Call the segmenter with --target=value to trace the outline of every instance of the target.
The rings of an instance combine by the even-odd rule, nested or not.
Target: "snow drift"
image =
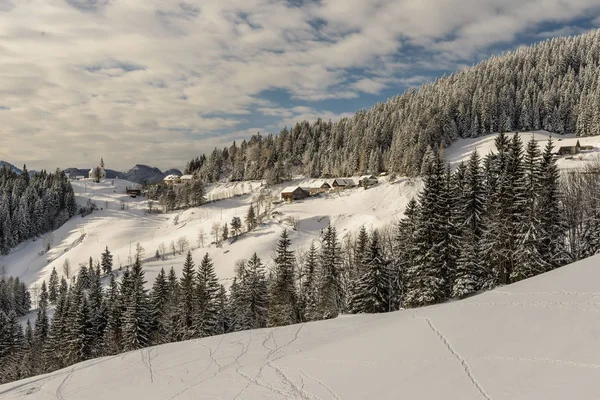
[[[600,289],[600,255],[551,272],[468,299],[425,308],[374,315],[344,316],[336,319],[271,329],[248,331],[153,347],[116,356],[92,360],[55,372],[0,386],[0,399],[113,399],[285,399],[489,399],[600,399]]]

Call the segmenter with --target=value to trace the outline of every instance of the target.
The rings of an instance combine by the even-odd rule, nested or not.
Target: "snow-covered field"
[[[464,300],[424,308],[377,315],[345,316],[336,319],[271,329],[248,331],[149,348],[116,356],[88,361],[56,372],[0,386],[0,399],[63,400],[192,399],[358,399],[391,399],[531,400],[600,399],[600,267],[600,255],[536,277]]]

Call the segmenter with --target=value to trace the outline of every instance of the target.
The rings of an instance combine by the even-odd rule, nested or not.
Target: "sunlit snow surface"
[[[379,315],[345,316],[333,320],[302,324],[280,328],[249,331],[154,347],[86,362],[49,374],[0,386],[0,399],[85,399],[90,400],[171,399],[463,399],[549,400],[554,399],[600,399],[600,255],[531,279],[464,300],[431,307]]]

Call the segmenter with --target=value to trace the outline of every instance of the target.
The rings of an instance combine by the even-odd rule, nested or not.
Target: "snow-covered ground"
[[[323,399],[372,399],[551,400],[600,398],[600,255],[536,277],[464,300],[424,308],[377,315],[344,316],[336,319],[271,329],[254,330],[159,346],[86,362],[52,373],[0,386],[0,399],[62,400],[193,399]]]
[[[163,214],[149,214],[147,201],[140,197],[134,199],[125,194],[125,188],[133,183],[122,180],[107,180],[97,184],[89,181],[72,181],[79,204],[86,204],[88,197],[101,209],[86,217],[75,216],[53,233],[54,245],[48,253],[43,252],[43,238],[24,243],[7,255],[0,257],[0,265],[6,266],[7,275],[18,276],[33,288],[38,287],[43,280],[47,280],[54,266],[62,276],[64,260],[68,259],[71,265],[71,274],[76,274],[80,263],[87,263],[90,256],[97,260],[107,245],[113,254],[115,267],[130,264],[138,241],[145,249],[145,264],[146,276],[150,285],[162,266],[167,270],[174,266],[179,275],[182,268],[185,254],[171,255],[170,243],[184,236],[188,241],[194,258],[198,263],[206,251],[213,258],[218,276],[226,286],[234,274],[235,261],[249,258],[255,251],[265,262],[269,263],[277,240],[283,229],[288,228],[295,248],[307,248],[311,242],[318,239],[322,229],[330,222],[336,226],[341,237],[349,233],[355,233],[362,224],[370,228],[381,227],[402,216],[406,203],[419,192],[420,182],[401,178],[392,183],[385,179],[378,185],[367,190],[356,188],[291,203],[275,204],[270,214],[257,229],[234,240],[229,239],[219,249],[212,243],[211,226],[216,222],[222,225],[237,216],[244,220],[250,204],[263,188],[262,182],[242,182],[212,185],[208,187],[207,198],[211,200],[238,195],[232,198],[210,202],[199,207]],[[166,259],[159,261],[151,259],[162,242],[167,248]],[[206,237],[204,247],[200,247],[197,239],[199,230],[204,231]],[[288,182],[268,190],[277,196]],[[292,229],[291,218],[299,220],[297,230]],[[313,181],[299,179],[293,184],[309,184]],[[121,201],[125,202],[125,210],[121,210]]]

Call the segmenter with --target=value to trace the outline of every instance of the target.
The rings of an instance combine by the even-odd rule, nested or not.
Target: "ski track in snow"
[[[468,364],[464,358],[456,351],[442,332],[437,329],[429,317],[416,317],[414,318],[420,319],[424,319],[427,323],[431,329],[440,339],[447,348],[452,354],[461,364],[467,376],[472,383],[480,393],[484,399],[488,400],[492,400],[491,398],[484,389],[474,376]]]

